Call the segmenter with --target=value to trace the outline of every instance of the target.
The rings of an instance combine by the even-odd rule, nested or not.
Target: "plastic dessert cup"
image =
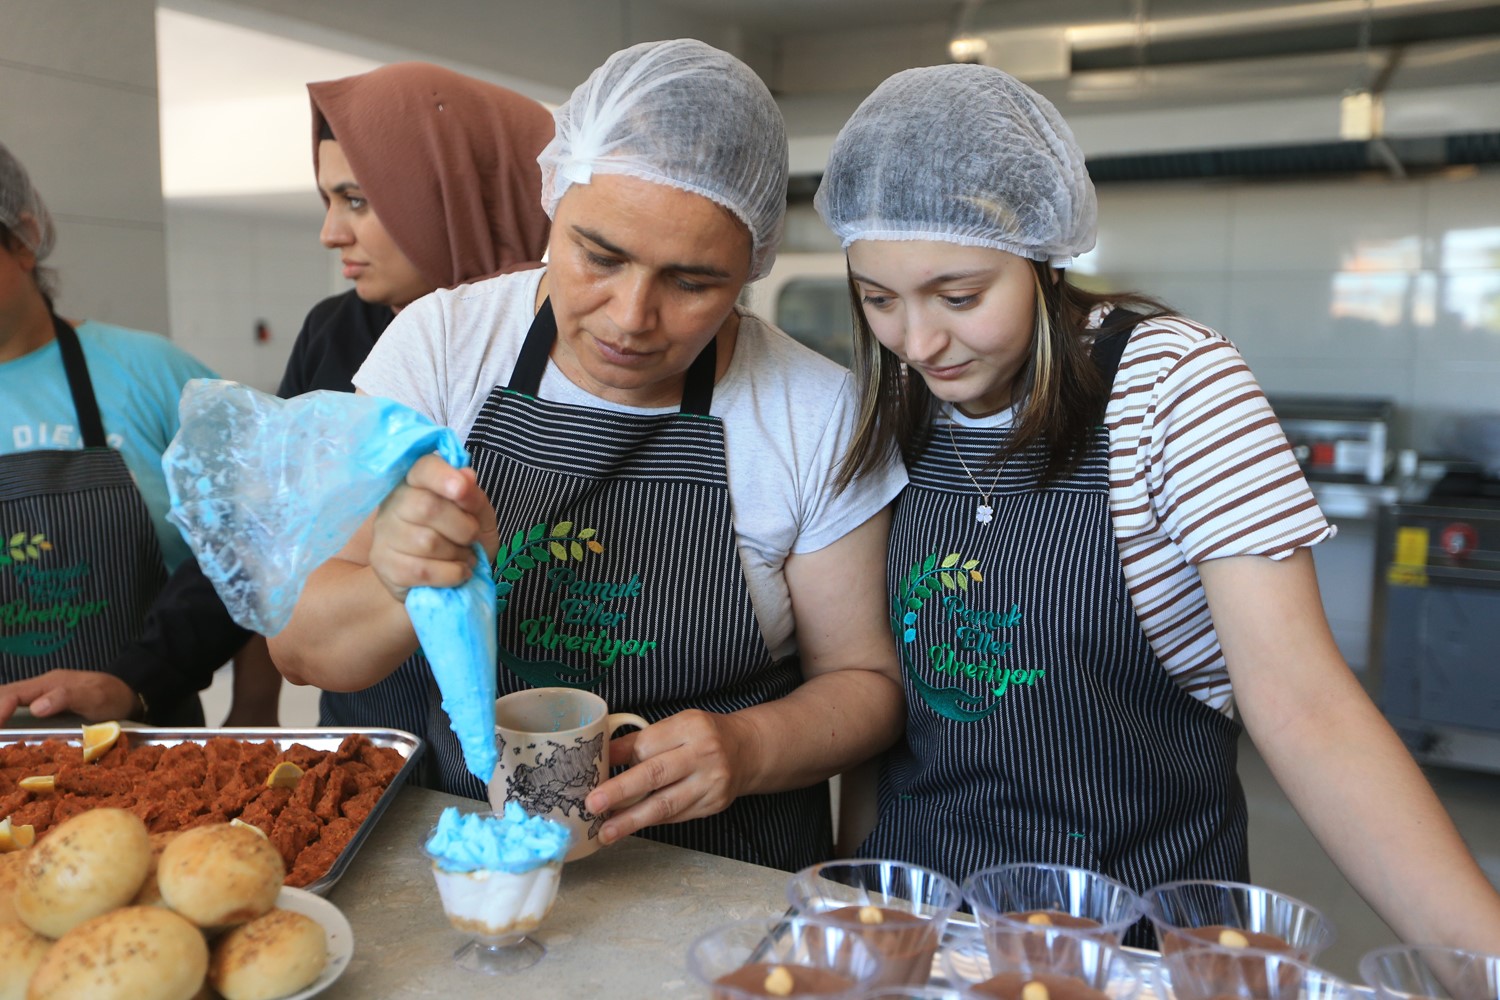
[[[423,848],[432,863],[432,870],[444,911],[453,927],[472,936],[453,953],[455,963],[478,973],[499,974],[515,972],[536,965],[546,953],[545,945],[528,935],[542,924],[556,899],[563,865],[561,856],[514,865],[459,870],[451,866],[450,859],[430,848],[440,826],[434,826],[423,840]],[[482,811],[467,815],[498,821],[502,816]],[[567,838],[564,833],[561,850],[566,851]]]
[[[1176,949],[1212,945],[1281,952],[1308,963],[1328,947],[1335,937],[1333,925],[1319,910],[1296,898],[1251,884],[1224,881],[1184,880],[1157,886],[1142,896],[1146,912],[1155,929],[1159,947],[1164,955]]]
[[[1362,957],[1358,965],[1359,973],[1364,982],[1374,989],[1379,1000],[1409,1000],[1416,997],[1438,1000],[1497,1000],[1500,996],[1500,955],[1438,946],[1404,946],[1398,945],[1373,950]]]
[[[690,946],[687,965],[694,980],[715,1000],[741,1000],[769,996],[798,998],[817,997],[826,1000],[863,1000],[881,968],[881,957],[858,933],[835,925],[792,916],[734,922],[709,931]]]
[[[1347,982],[1332,974],[1286,953],[1203,944],[1179,949],[1163,956],[1160,969],[1171,985],[1171,995],[1178,1000],[1353,1000],[1356,995]]]
[[[993,955],[982,932],[967,932],[944,947],[940,959],[947,978],[965,1000],[1134,1000],[1143,986],[1140,970],[1128,954],[1119,945],[1079,931],[1052,927],[1031,931],[1027,949]]]
[[[787,900],[795,912],[810,919],[832,923],[861,935],[882,957],[883,970],[876,985],[925,985],[931,977],[933,962],[948,921],[961,902],[960,890],[951,880],[926,868],[887,860],[846,860],[815,865],[794,875],[788,885]]]
[[[1119,945],[1128,930],[1144,916],[1141,897],[1122,883],[1090,870],[1054,864],[1025,863],[996,866],[973,873],[964,883],[961,890],[993,949],[1024,946],[1013,938],[1041,928],[1061,927]]]

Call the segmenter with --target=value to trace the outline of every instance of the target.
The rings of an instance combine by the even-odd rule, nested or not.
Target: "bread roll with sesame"
[[[157,877],[162,899],[169,907],[201,928],[219,928],[239,924],[264,914],[274,906],[286,873],[281,855],[265,836],[251,828],[226,824],[214,824],[185,831],[166,845],[160,858]]]
[[[326,965],[328,957],[326,935],[321,925],[305,915],[282,909],[273,909],[268,913],[230,931],[217,940],[211,952],[208,981],[226,1000],[275,1000],[303,989],[316,980]]]
[[[208,965],[208,950],[202,932],[176,913],[157,907],[124,907],[82,923],[54,943],[34,973],[27,996],[28,1000],[191,1000],[203,985]]]
[[[14,904],[14,896],[27,855],[27,851],[0,854],[0,922],[19,920]]]
[[[180,831],[167,831],[150,834],[150,840],[152,851],[146,877],[140,889],[132,900],[130,905],[165,905],[162,899],[157,876],[159,868],[160,858],[167,844],[180,835]]]
[[[54,942],[50,939],[39,935],[18,921],[0,922],[0,1000],[25,1000],[29,983],[36,969]]]
[[[79,814],[60,824],[28,850],[13,900],[17,916],[34,931],[56,939],[81,923],[128,903],[143,885],[152,849],[145,824],[131,812],[113,808],[97,808]]]

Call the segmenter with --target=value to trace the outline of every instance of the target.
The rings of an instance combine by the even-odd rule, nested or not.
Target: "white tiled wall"
[[[1397,404],[1405,443],[1430,452],[1446,445],[1451,417],[1478,412],[1500,413],[1500,173],[1467,171],[1461,175],[1409,180],[1367,179],[1320,182],[1110,186],[1101,190],[1099,248],[1085,263],[1105,285],[1145,289],[1227,334],[1243,352],[1267,392],[1388,397]]]
[[[224,376],[272,393],[277,388],[293,341],[309,309],[318,301],[349,286],[335,274],[336,257],[317,242],[322,208],[311,195],[306,216],[251,214],[199,209],[180,201],[167,202],[167,253],[170,276],[171,328],[175,341]],[[270,329],[270,341],[260,342],[255,339],[256,323],[263,320]]]
[[[5,2],[0,24],[0,138],[26,166],[58,224],[58,246],[49,262],[60,278],[59,312],[70,317],[89,317],[148,330],[165,331],[168,319],[158,136],[154,0],[51,0],[45,3]]]

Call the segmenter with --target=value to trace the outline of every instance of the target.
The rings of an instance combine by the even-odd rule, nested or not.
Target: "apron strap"
[[[546,367],[557,333],[555,314],[548,297],[536,313],[514,367],[507,389],[532,397],[537,397],[541,379]],[[716,366],[716,339],[712,339],[697,357],[686,372],[680,413],[708,417],[712,399]]]
[[[74,329],[54,313],[52,319],[70,391],[78,419],[84,446],[88,448],[101,448],[108,446],[97,401],[80,342]]]
[[[1112,385],[1125,347],[1134,328],[1145,317],[1122,307],[1111,309],[1101,323],[1101,330],[1109,330],[1096,338],[1093,343],[1092,356],[1098,370],[1104,378],[1106,390]],[[1115,329],[1109,329],[1117,324],[1121,324]]]

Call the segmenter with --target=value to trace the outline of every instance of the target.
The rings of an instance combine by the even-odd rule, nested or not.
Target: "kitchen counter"
[[[788,873],[635,838],[602,849],[591,857],[565,866],[556,905],[535,936],[549,951],[538,965],[514,975],[488,976],[469,972],[455,965],[451,955],[467,938],[446,920],[421,842],[445,805],[475,805],[472,800],[408,786],[392,803],[328,898],[341,909],[353,928],[354,956],[342,977],[319,996],[323,999],[503,995],[539,1000],[605,997],[699,997],[687,973],[686,956],[690,942],[710,928],[741,919],[783,914]]]

